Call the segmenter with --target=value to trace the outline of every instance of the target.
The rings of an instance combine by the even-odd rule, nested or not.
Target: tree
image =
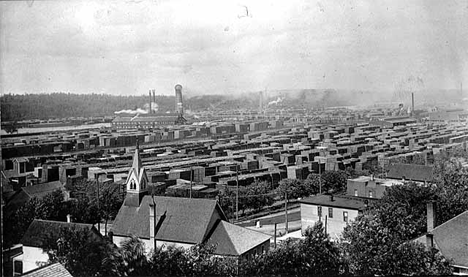
[[[12,133],[18,132],[18,125],[17,121],[12,122],[8,123],[3,126],[4,130],[9,134],[14,134]]]
[[[321,174],[317,174],[313,173],[309,174],[307,178],[304,182],[306,189],[310,194],[314,194],[319,193],[321,185],[321,189],[322,193],[331,191],[334,192],[338,192],[346,190],[347,180],[349,176],[346,171],[326,171]]]
[[[273,194],[271,192],[271,186],[269,182],[263,181],[261,182],[255,182],[247,187],[244,197],[245,197],[245,201],[244,201],[246,208],[253,209],[258,212],[263,207],[272,205],[274,202]]]
[[[329,237],[324,231],[322,222],[317,222],[313,227],[306,230],[304,241],[299,241],[287,240],[274,249],[264,254],[256,256],[251,260],[246,260],[241,263],[241,273],[248,276],[335,276],[339,274],[342,266],[339,248],[331,241]]]
[[[5,217],[3,222],[4,224],[4,231],[3,235],[4,240],[3,247],[5,248],[10,247],[19,242],[23,236],[29,226],[35,218],[38,218],[38,208],[41,204],[39,199],[35,197],[31,199],[27,202],[15,212]]]
[[[50,232],[44,240],[42,247],[49,257],[49,262],[60,262],[74,276],[108,276],[111,272],[108,271],[104,265],[104,259],[106,258],[113,247],[110,243],[102,239],[97,238],[91,234],[91,230],[62,227],[58,235]]]
[[[426,229],[426,202],[436,196],[434,187],[421,185],[414,183],[407,183],[402,185],[395,185],[387,189],[381,201],[357,217],[355,221],[345,228],[343,235],[344,242],[343,247],[351,272],[357,275],[390,275],[428,273],[433,272],[441,274],[446,273],[446,264],[440,254],[430,253],[423,249],[417,244],[408,242],[423,234]],[[426,260],[426,263],[421,263],[418,259]],[[402,257],[408,257],[403,262]]]
[[[281,199],[285,199],[286,195],[288,199],[292,199],[301,197],[309,195],[309,191],[307,189],[301,181],[296,179],[284,179],[279,182],[279,185],[276,189],[276,191],[279,195]]]

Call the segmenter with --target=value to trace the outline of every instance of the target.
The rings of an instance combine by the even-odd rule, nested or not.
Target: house
[[[433,170],[432,166],[421,165],[415,164],[392,164],[388,166],[389,171],[386,177],[389,179],[401,180],[418,182],[422,183],[427,182],[431,182],[433,178]]]
[[[398,184],[403,184],[403,182],[398,180],[374,178],[373,176],[361,176],[356,178],[350,179],[347,180],[347,195],[359,197],[370,198],[381,199],[386,189],[391,186]]]
[[[141,163],[138,146],[134,155],[133,164],[126,181],[127,193],[125,200],[116,217],[109,233],[114,243],[119,246],[131,236],[136,236],[144,242],[146,251],[162,245],[180,247],[187,249],[197,244],[206,243],[215,246],[214,255],[242,257],[248,257],[252,255],[269,249],[270,236],[226,222],[226,217],[216,200],[155,196],[147,195],[147,177],[146,172]]]
[[[58,263],[53,263],[48,265],[34,269],[23,274],[22,277],[73,277],[70,273],[62,264]]]
[[[303,233],[308,227],[312,227],[316,222],[320,221],[324,222],[325,229],[332,239],[339,239],[340,236],[345,227],[359,215],[359,213],[363,211],[367,205],[367,200],[361,198],[349,196],[343,196],[323,195],[323,194],[305,198],[300,201],[301,221],[301,228]]]
[[[48,194],[60,189],[63,193],[66,201],[68,195],[65,191],[64,185],[59,181],[54,181],[52,182],[23,187],[16,193],[10,197],[4,208],[4,212],[6,216],[13,213],[21,207],[27,202],[31,199],[37,197],[35,198],[41,199]]]
[[[455,275],[468,275],[468,211],[466,211],[438,226],[435,226],[436,216],[434,203],[431,202],[427,204],[427,233],[415,240],[424,244],[429,248],[435,248],[439,250],[444,257],[451,260],[451,265],[453,268]]]
[[[14,268],[14,272],[18,272],[17,268],[21,267],[23,272],[28,272],[42,266],[47,264],[49,259],[48,255],[43,250],[43,243],[48,239],[58,240],[62,228],[65,228],[73,230],[80,230],[89,232],[90,236],[90,239],[102,239],[102,237],[98,230],[91,224],[64,222],[35,219],[30,225],[22,238],[20,242],[22,245],[22,254],[13,258]]]

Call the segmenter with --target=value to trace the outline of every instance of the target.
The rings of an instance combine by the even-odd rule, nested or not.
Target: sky
[[[155,88],[157,94],[173,95],[175,84],[180,83],[188,94],[232,94],[265,90],[321,88],[380,91],[392,91],[403,86],[415,86],[419,89],[446,89],[459,88],[461,83],[468,88],[468,1],[413,0],[351,1],[336,0],[320,1],[299,0],[281,1],[252,0],[248,1],[193,0],[53,1],[28,1],[0,1],[1,24],[0,35],[0,87],[2,93],[47,93],[54,92],[89,93],[102,93],[120,95],[142,95]]]

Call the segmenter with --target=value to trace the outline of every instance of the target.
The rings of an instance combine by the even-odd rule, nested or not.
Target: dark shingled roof
[[[26,192],[31,198],[36,197],[41,198],[50,193],[58,189],[63,189],[64,185],[59,181],[55,181],[51,182],[23,187],[22,190]]]
[[[466,211],[444,223],[436,227],[433,231],[434,240],[438,248],[442,253],[445,257],[453,260],[452,264],[459,266],[468,267],[468,211]]]
[[[45,267],[40,267],[25,273],[20,276],[27,277],[73,277],[70,273],[64,266],[59,263],[55,263],[44,266]]]
[[[200,243],[204,241],[210,230],[208,230],[211,219],[216,212],[220,215],[221,219],[225,219],[223,212],[215,200],[171,197],[154,196],[156,207],[156,214],[157,220],[166,212],[166,217],[161,226],[156,236],[156,239],[168,241],[191,243]],[[151,196],[148,195],[143,197],[140,207],[133,207],[122,205],[111,229],[114,235],[125,236],[133,235],[142,238],[150,238],[149,206],[152,202]]]
[[[50,235],[52,239],[59,239],[59,235],[62,228],[68,228],[78,230],[85,230],[95,234],[99,239],[101,236],[98,231],[94,228],[92,224],[74,223],[70,223],[57,221],[43,220],[35,219],[30,225],[21,240],[20,243],[26,246],[41,248],[43,243]]]
[[[214,254],[221,255],[237,256],[245,253],[263,243],[270,240],[270,236],[265,234],[242,227],[235,225],[225,221],[220,221],[215,228],[207,243],[210,245],[214,245],[216,246]]]
[[[417,181],[431,181],[433,177],[433,170],[432,166],[419,165],[413,164],[394,164],[389,166],[389,171],[387,174],[387,178],[397,179],[401,179]]]
[[[340,197],[334,196],[334,200],[332,202],[329,195],[317,195],[302,199],[299,203],[318,205],[330,207],[343,208],[358,210],[363,210],[365,206],[365,200],[361,198],[353,197]]]

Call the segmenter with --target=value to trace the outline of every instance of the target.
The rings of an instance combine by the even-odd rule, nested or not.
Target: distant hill
[[[73,117],[90,117],[113,116],[114,112],[122,110],[148,109],[148,96],[117,96],[101,94],[86,94],[53,93],[49,94],[35,94],[15,95],[7,94],[0,97],[1,107],[1,121],[15,121],[37,119],[47,119]],[[406,106],[411,103],[411,92],[388,92],[360,91],[325,89],[303,89],[301,90],[278,90],[263,92],[264,102],[264,107],[277,108],[317,108],[343,106],[364,106],[385,102],[402,103]],[[230,95],[203,95],[191,94],[190,96],[184,95],[184,109],[195,111],[205,110],[258,109],[260,94],[258,90],[257,92]],[[426,90],[415,92],[415,98],[416,106],[426,105],[438,106],[447,103],[462,103],[463,95],[459,90]],[[174,111],[174,96],[156,96],[156,101],[160,112]]]
[[[134,109],[138,108],[147,109],[148,103],[148,96],[117,96],[101,94],[81,94],[59,93],[53,93],[49,94],[35,94],[15,95],[7,94],[0,97],[1,107],[1,121],[7,121],[41,119],[65,118],[70,117],[88,117],[111,116],[117,111],[125,109]],[[174,96],[156,96],[156,101],[159,106],[159,111],[164,112],[174,109]]]

